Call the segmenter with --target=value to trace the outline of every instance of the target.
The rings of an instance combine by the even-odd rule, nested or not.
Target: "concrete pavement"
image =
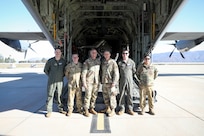
[[[56,107],[50,118],[44,118],[45,113],[46,89],[47,78],[43,73],[41,68],[19,69],[0,69],[0,135],[4,135],[25,136],[30,135],[37,136],[35,135],[44,136],[67,135],[71,136],[102,135],[121,136],[119,135],[138,136],[150,136],[148,135],[157,136],[203,136],[204,134],[204,90],[204,65],[157,65],[160,74],[156,82],[155,88],[158,93],[157,99],[158,101],[155,105],[156,116],[152,116],[147,113],[142,116],[137,113],[133,116],[126,114],[119,116],[117,115],[109,119],[111,133],[90,133],[93,116],[87,118],[77,113],[72,114],[70,118],[57,112]],[[148,112],[148,106],[146,110]]]

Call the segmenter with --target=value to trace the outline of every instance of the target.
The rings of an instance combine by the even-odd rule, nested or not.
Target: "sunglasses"
[[[145,60],[150,60],[150,58],[145,58]]]
[[[97,54],[97,52],[92,52],[92,54]]]

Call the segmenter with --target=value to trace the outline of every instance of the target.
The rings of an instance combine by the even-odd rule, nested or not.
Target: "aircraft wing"
[[[197,39],[202,38],[204,37],[204,32],[169,32],[165,33],[161,40],[193,40]]]
[[[15,40],[46,40],[46,39],[45,35],[41,32],[0,32],[0,38],[10,39]]]

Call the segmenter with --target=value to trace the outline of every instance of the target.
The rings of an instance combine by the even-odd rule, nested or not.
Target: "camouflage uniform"
[[[55,91],[57,90],[58,97],[57,98],[58,108],[60,112],[63,111],[63,106],[60,99],[61,97],[61,96],[63,85],[64,70],[66,63],[64,59],[62,58],[58,61],[57,61],[54,56],[53,58],[49,59],[46,64],[44,70],[45,73],[48,77],[47,95],[47,105],[46,103],[47,110],[48,112],[52,112],[52,108],[54,95]]]
[[[132,59],[128,58],[127,62],[121,61],[120,60],[118,64],[120,75],[119,86],[120,94],[119,105],[121,109],[121,111],[124,111],[125,109],[125,103],[126,105],[125,99],[125,95],[127,95],[127,103],[128,109],[132,111],[133,109],[132,94],[133,96],[133,76],[135,76],[136,72],[135,63]]]
[[[116,96],[112,94],[114,93],[118,93],[115,91],[117,91],[115,87],[111,87],[113,83],[116,85],[118,84],[119,76],[119,72],[117,64],[115,61],[116,60],[111,59],[107,61],[105,61],[103,62],[101,67],[102,73],[102,82],[103,86],[102,86],[104,102],[107,108],[109,106],[112,108],[110,109],[115,109],[117,105],[116,98]]]
[[[158,74],[158,71],[156,67],[152,65],[150,65],[148,66],[143,63],[142,64],[138,66],[137,72],[137,76],[140,81],[140,107],[142,110],[143,111],[146,105],[146,95],[148,95],[148,99],[149,107],[150,111],[152,111],[154,107],[153,96],[152,97],[153,91],[154,80],[157,78]]]
[[[100,63],[101,63],[99,59],[96,59],[94,60],[90,58],[86,60],[83,65],[82,78],[82,82],[87,85],[87,88],[85,88],[85,92],[84,105],[84,109],[86,110],[90,108],[95,108],[95,104],[98,93],[99,85],[99,75]]]
[[[72,62],[73,63],[70,63],[66,66],[65,70],[65,74],[68,80],[68,105],[67,103],[68,107],[70,113],[71,112],[73,111],[74,102],[75,94],[76,96],[76,103],[78,111],[81,111],[82,105],[82,100],[81,79],[82,65],[79,61],[77,64],[75,64]]]

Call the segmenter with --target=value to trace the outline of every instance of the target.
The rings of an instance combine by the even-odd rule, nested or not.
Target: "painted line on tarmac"
[[[92,120],[91,126],[90,133],[111,133],[109,121],[109,119],[106,115],[102,113],[98,113],[97,115],[93,115]]]
[[[104,114],[98,114],[97,121],[97,130],[104,130]]]
[[[160,97],[172,104],[186,112],[190,114],[196,118],[202,121],[204,121],[204,119],[203,119],[190,111],[180,106],[167,98],[163,97],[164,96],[159,95]]]

